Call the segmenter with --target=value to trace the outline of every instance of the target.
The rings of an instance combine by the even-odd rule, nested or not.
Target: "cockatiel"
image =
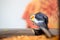
[[[33,27],[34,28],[38,26],[34,25],[33,24],[30,20],[29,20],[31,15],[38,12],[41,12],[48,16],[49,20],[48,18],[48,27],[51,28],[58,28],[58,13],[59,15],[58,6],[58,1],[56,0],[33,0],[30,2],[29,3],[27,6],[25,11],[23,15],[23,19],[25,19],[27,23],[27,27],[32,28]]]

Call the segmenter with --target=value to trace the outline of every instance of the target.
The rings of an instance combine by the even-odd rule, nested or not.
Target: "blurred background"
[[[25,20],[22,19],[22,16],[24,14],[24,12],[27,5],[28,5],[29,2],[32,0],[0,0],[0,29],[5,29],[6,28],[6,29],[15,28],[16,29],[16,28],[21,28],[21,29],[23,28],[24,29],[26,28],[26,23]],[[21,39],[21,40],[58,40],[59,37],[58,36],[52,37],[52,38],[46,38],[46,36],[45,35],[40,35],[40,36],[24,36],[23,34],[22,36],[13,36],[13,37],[4,38],[2,40],[20,40]],[[51,18],[50,18],[51,20],[50,20],[51,25],[54,25],[53,27],[52,26],[50,26],[50,28],[58,28],[58,26],[55,27],[55,24],[57,24],[56,21],[57,20],[55,16],[56,15],[56,11],[53,10],[53,11],[55,15],[53,16],[52,14]],[[53,33],[57,32],[56,33],[59,33],[56,31],[55,30],[51,30],[54,31]],[[33,3],[38,4],[38,7],[39,7],[39,5],[38,2],[36,3],[36,2]],[[47,3],[47,2],[45,2],[45,0],[42,0],[43,2]],[[53,3],[55,0],[52,1],[52,0],[50,0]],[[14,35],[14,31],[10,31],[13,32]],[[34,1],[37,1],[37,0],[34,0]],[[53,8],[54,8],[54,5],[53,5]],[[5,30],[7,32],[7,30]],[[29,33],[28,31],[27,33]],[[53,19],[53,18],[55,18]],[[48,3],[49,3],[49,2]],[[56,4],[55,4],[56,5]],[[45,7],[45,6],[44,6]],[[58,11],[58,10],[57,10]],[[55,19],[56,19],[56,20]],[[1,31],[1,30],[0,31]],[[16,32],[17,32],[17,31]],[[19,32],[19,31],[18,31]],[[2,33],[2,32],[1,32]],[[4,33],[4,32],[3,32]]]
[[[22,0],[0,0],[0,29],[5,28],[26,28],[26,23],[22,18],[22,16],[24,12],[26,5],[32,0],[24,0],[26,1]]]

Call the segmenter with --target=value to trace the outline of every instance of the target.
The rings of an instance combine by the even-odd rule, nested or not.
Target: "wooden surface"
[[[6,38],[4,38],[0,39],[1,40],[58,40],[59,39],[58,36],[53,36],[55,37],[48,38],[44,35],[36,36],[28,36],[24,35],[26,36],[23,35],[21,36],[14,36]]]
[[[13,36],[18,35],[16,36],[23,35],[29,35],[29,36],[33,35],[31,36],[35,35],[33,31],[31,30],[33,29],[0,29],[0,37],[7,37],[11,36],[15,35]],[[49,29],[50,32],[54,35],[58,35],[59,31],[58,33],[58,29]]]

